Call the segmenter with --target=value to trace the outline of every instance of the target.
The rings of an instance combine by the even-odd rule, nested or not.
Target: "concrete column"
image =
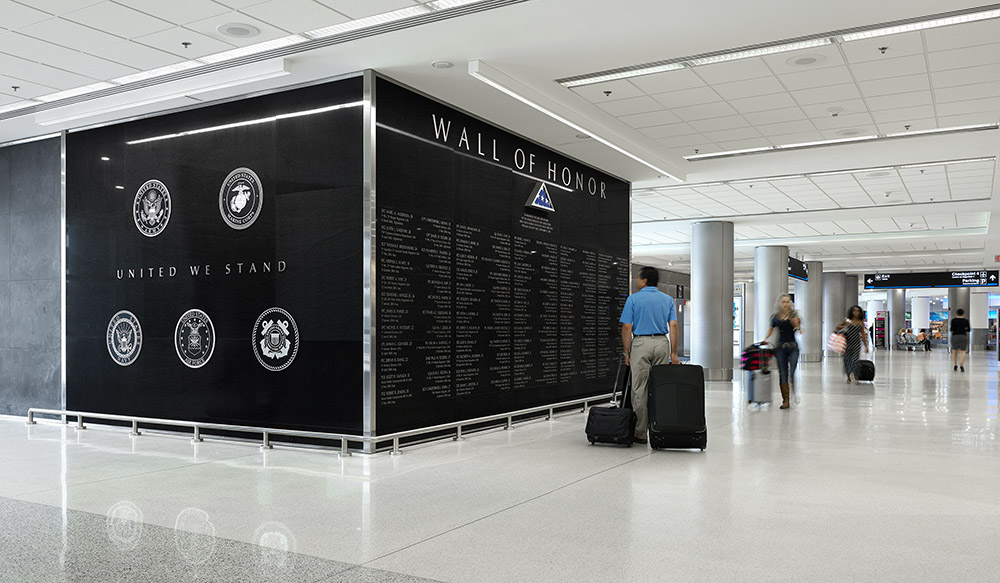
[[[846,307],[843,296],[845,288],[845,274],[841,272],[829,272],[824,274],[823,289],[823,339],[827,338],[839,323],[845,319]]]
[[[691,288],[697,295],[689,305],[691,362],[703,366],[706,380],[723,381],[732,380],[733,368],[733,250],[734,236],[733,223],[722,221],[709,221],[692,224],[691,265]]]
[[[986,350],[989,340],[989,316],[988,311],[989,297],[988,293],[970,293],[970,307],[968,317],[971,329],[969,350]]]
[[[905,289],[891,289],[887,290],[888,310],[889,316],[887,326],[887,342],[890,350],[896,350],[896,340],[899,329],[905,326]]]
[[[921,330],[930,328],[930,297],[913,297],[911,300],[911,327],[915,335]]]
[[[885,300],[869,300],[865,309],[869,316],[869,319],[873,319],[878,311],[886,311],[886,304]]]
[[[825,338],[823,334],[823,287],[824,275],[822,270],[823,262],[811,261],[806,263],[809,276],[808,281],[795,281],[795,305],[800,314],[802,322],[800,340],[800,362],[821,362],[825,343]]]
[[[844,299],[845,313],[847,308],[854,305],[859,305],[859,291],[858,293],[859,277],[856,275],[847,275],[845,278]]]
[[[781,294],[788,292],[788,248],[784,246],[762,246],[755,248],[754,273],[755,319],[755,332],[757,340],[761,340],[767,332],[771,323],[770,318],[773,313],[777,298]],[[775,342],[777,337],[771,337],[770,341]]]

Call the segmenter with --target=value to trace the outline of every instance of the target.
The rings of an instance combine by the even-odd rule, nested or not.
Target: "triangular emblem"
[[[554,206],[544,183],[539,183],[539,186],[534,190],[532,195],[528,199],[525,206],[530,208],[534,208],[549,212],[555,212]]]

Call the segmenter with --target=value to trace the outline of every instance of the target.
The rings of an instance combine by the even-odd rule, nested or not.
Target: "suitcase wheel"
[[[593,439],[589,439],[589,441],[590,445],[594,445],[595,444],[595,440]]]

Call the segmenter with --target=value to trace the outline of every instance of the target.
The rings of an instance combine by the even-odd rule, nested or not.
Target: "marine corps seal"
[[[286,311],[276,306],[263,312],[258,318],[254,326],[253,337],[253,347],[256,358],[263,367],[271,371],[280,371],[288,367],[294,359],[298,350],[299,338],[297,326],[291,315]]]
[[[121,366],[128,366],[135,362],[139,355],[142,343],[142,331],[138,320],[135,315],[128,311],[123,310],[116,313],[110,321],[107,329],[106,338],[108,350],[115,363]]]
[[[171,202],[169,193],[165,185],[157,180],[148,180],[138,189],[134,202],[134,220],[139,232],[148,237],[155,237],[165,229],[169,220],[171,211]]]
[[[240,230],[250,227],[259,215],[263,201],[263,190],[260,180],[253,170],[242,166],[229,173],[220,190],[220,211],[223,219],[232,228]]]
[[[197,309],[192,309],[185,312],[178,321],[174,336],[176,352],[183,363],[187,366],[193,368],[199,368],[207,363],[211,357],[214,350],[215,340],[214,327],[211,320],[205,312]]]

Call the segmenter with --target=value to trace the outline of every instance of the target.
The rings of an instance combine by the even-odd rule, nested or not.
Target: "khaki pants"
[[[637,416],[636,437],[645,439],[648,431],[648,410],[647,403],[648,395],[647,388],[650,368],[655,365],[669,363],[670,345],[669,339],[664,336],[655,336],[651,337],[633,337],[630,352],[631,383],[632,391],[632,407]]]

